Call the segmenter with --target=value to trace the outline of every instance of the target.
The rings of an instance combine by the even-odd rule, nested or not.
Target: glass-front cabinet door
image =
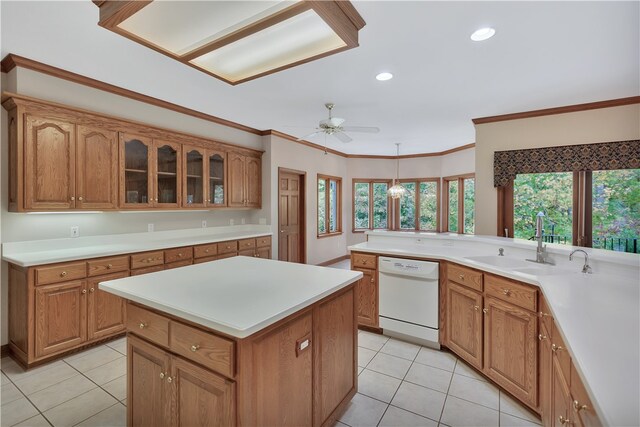
[[[120,133],[120,206],[123,208],[149,208],[153,206],[153,196],[152,185],[153,181],[152,160],[153,149],[152,140],[149,138],[124,133]]]
[[[179,144],[165,141],[154,140],[155,152],[155,189],[154,204],[159,207],[178,207],[180,202],[181,189],[181,148]]]
[[[206,176],[205,149],[196,147],[183,146],[183,154],[184,174],[182,198],[182,207],[205,207],[205,199],[206,186],[205,182]]]
[[[209,206],[215,207],[226,206],[226,153],[221,151],[207,151],[208,161],[208,174],[209,180],[208,187],[207,202]]]

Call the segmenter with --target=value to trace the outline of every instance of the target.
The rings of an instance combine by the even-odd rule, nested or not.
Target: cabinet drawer
[[[511,303],[531,311],[536,311],[537,307],[537,292],[534,288],[498,276],[494,276],[489,274],[485,274],[485,290],[486,294]]]
[[[570,387],[571,395],[573,398],[572,404],[573,412],[578,414],[581,422],[581,425],[585,427],[598,426],[603,425],[599,421],[592,403],[589,398],[583,383],[580,379],[574,365],[571,363],[571,383]]]
[[[125,271],[129,269],[129,256],[119,256],[117,257],[103,258],[103,259],[88,261],[87,264],[88,275],[89,277],[118,272]]]
[[[171,334],[170,349],[176,353],[207,367],[228,377],[234,377],[234,342],[230,340],[182,324],[177,322],[171,321]]]
[[[481,292],[483,291],[483,276],[481,272],[460,265],[448,263],[447,266],[447,279],[471,288]]]
[[[217,255],[218,251],[218,244],[212,243],[213,244],[200,245],[194,247],[194,258],[210,257],[211,256]]]
[[[552,331],[553,322],[553,318],[551,314],[548,306],[545,299],[541,292],[539,295],[539,312],[538,314],[542,322],[548,331]]]
[[[164,269],[164,265],[159,265],[157,266],[149,267],[132,270],[130,273],[131,276],[135,276],[140,275],[161,271]]]
[[[226,242],[222,242],[217,245],[218,254],[223,254],[227,253],[236,252],[238,251],[238,242],[236,241],[230,241]]]
[[[181,267],[188,266],[193,264],[193,260],[186,260],[182,261],[179,261],[163,265],[165,270]]]
[[[75,263],[59,264],[59,265],[44,267],[39,267],[35,269],[35,275],[36,285],[42,285],[84,278],[86,277],[86,266],[85,262],[77,262]]]
[[[179,248],[167,250],[164,251],[164,263],[170,263],[188,260],[191,260],[193,257],[193,247],[184,247],[183,248]]]
[[[131,256],[131,269],[135,269],[149,267],[164,264],[164,253],[161,251],[156,251],[152,252],[148,252],[135,254]]]
[[[370,255],[358,253],[354,253],[352,256],[352,267],[358,267],[372,269],[376,269],[376,255]]]
[[[258,237],[256,240],[256,247],[270,247],[272,242],[271,236],[265,236],[263,237]]]
[[[558,362],[558,364],[563,375],[567,385],[572,386],[571,367],[572,363],[571,361],[571,357],[565,344],[555,324],[553,326],[551,343],[552,343],[551,349]]]
[[[238,250],[241,251],[251,249],[256,247],[256,239],[244,239],[238,241]]]
[[[254,249],[250,249],[246,250],[240,250],[238,253],[239,256],[255,257],[255,253],[256,254]]]
[[[127,329],[132,332],[149,340],[166,347],[169,345],[169,319],[138,306],[129,303],[127,307]]]

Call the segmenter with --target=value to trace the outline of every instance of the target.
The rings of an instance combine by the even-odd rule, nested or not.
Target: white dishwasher
[[[385,334],[392,335],[432,347],[439,348],[439,264],[435,262],[422,261],[380,256],[379,261],[379,320]]]

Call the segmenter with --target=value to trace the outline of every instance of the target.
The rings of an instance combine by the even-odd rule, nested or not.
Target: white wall
[[[640,104],[623,106],[506,121],[476,125],[475,171],[476,175],[476,234],[489,235],[497,235],[497,192],[493,185],[493,157],[495,151],[593,143],[640,139]]]

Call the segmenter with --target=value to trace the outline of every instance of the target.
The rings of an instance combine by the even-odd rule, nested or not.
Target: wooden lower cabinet
[[[379,327],[378,306],[378,294],[377,271],[368,269],[358,268],[353,268],[353,270],[363,272],[363,278],[359,280],[356,286],[357,303],[358,311],[358,324],[371,327]]]
[[[552,425],[552,415],[551,410],[552,406],[552,374],[551,376],[552,363],[551,336],[542,322],[540,322],[540,329],[538,337],[539,341],[539,379],[538,383],[539,395],[539,405],[542,418],[542,422],[544,426],[548,426]]]
[[[512,304],[501,301],[491,297],[485,297],[485,304],[486,314],[484,324],[484,371],[487,376],[495,381],[523,402],[533,408],[537,408],[537,320],[537,315]]]
[[[109,275],[94,277],[87,280],[88,296],[87,322],[88,336],[89,340],[107,337],[124,331],[126,326],[126,301],[123,299],[112,294],[99,290],[98,285],[100,282],[122,278],[129,276],[128,272],[122,272]]]
[[[70,282],[37,287],[35,291],[35,357],[37,358],[74,348],[86,341],[87,333],[87,292],[85,280],[79,280]]]
[[[446,316],[446,326],[448,346],[462,358],[477,368],[481,370],[483,353],[482,348],[483,319],[482,312],[482,294],[449,281],[446,288],[446,305],[447,309]]]
[[[552,407],[551,426],[569,426],[573,424],[575,420],[570,418],[571,416],[571,398],[569,388],[563,375],[557,357],[553,356],[552,359],[552,380],[551,399]]]

